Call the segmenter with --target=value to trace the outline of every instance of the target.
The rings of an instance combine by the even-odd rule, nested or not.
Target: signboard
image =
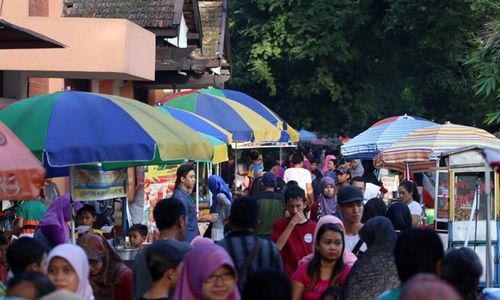
[[[153,224],[153,209],[157,202],[162,199],[171,197],[175,188],[176,172],[179,165],[156,165],[154,166],[146,166],[145,171],[144,190],[145,194],[144,213],[145,218],[144,218],[149,226]]]
[[[399,182],[399,177],[396,175],[381,175],[380,179],[384,187],[388,192],[384,194],[384,199],[386,202],[393,197],[393,191],[397,191],[398,190]]]
[[[72,196],[75,201],[87,201],[113,199],[123,197],[127,197],[127,169],[123,169],[110,171],[102,171],[95,169],[84,169],[72,168],[71,174],[72,184]]]

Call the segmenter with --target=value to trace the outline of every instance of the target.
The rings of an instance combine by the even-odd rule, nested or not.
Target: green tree
[[[500,125],[500,4],[496,1],[481,1],[474,6],[475,9],[491,12],[488,16],[489,22],[485,24],[483,31],[478,36],[475,40],[478,49],[472,53],[468,62],[472,67],[473,75],[475,79],[474,88],[477,96],[481,97],[481,100],[492,104],[490,111],[487,113],[485,123],[489,125]]]
[[[246,92],[262,101],[296,127],[303,127],[329,134],[340,133],[352,135],[360,132],[381,118],[405,113],[422,116],[439,122],[450,121],[455,123],[479,126],[491,107],[491,99],[485,99],[475,94],[473,72],[469,71],[470,65],[464,65],[476,45],[471,42],[473,35],[482,28],[487,10],[473,9],[471,1],[459,0],[401,0],[395,1],[385,0],[316,0],[312,1],[292,0],[231,0],[229,4],[231,39],[233,62],[233,76],[227,87]]]

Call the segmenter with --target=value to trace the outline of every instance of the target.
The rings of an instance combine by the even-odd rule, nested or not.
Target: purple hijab
[[[68,242],[69,238],[69,227],[67,223],[71,220],[72,215],[71,206],[71,197],[69,193],[67,193],[54,200],[48,207],[46,212],[39,225],[42,232],[45,235],[53,242],[57,245],[63,243]],[[75,208],[82,207],[81,203],[77,202],[75,204]]]
[[[201,244],[195,246],[189,253],[185,259],[183,268],[173,296],[172,300],[182,300],[186,299],[195,300],[203,300],[205,299],[202,294],[202,286],[204,281],[218,269],[223,266],[226,266],[232,269],[237,279],[237,272],[231,258],[223,248],[215,244]],[[240,296],[237,285],[236,283],[234,289],[228,298],[228,300],[240,300]]]
[[[333,185],[331,186],[335,187],[335,183],[334,179],[328,176],[324,176],[320,181],[319,186],[320,194],[319,199],[319,203],[321,211],[321,216],[331,215],[335,210],[335,209],[337,202],[335,194],[331,197],[325,197],[323,193],[323,190],[329,185]]]

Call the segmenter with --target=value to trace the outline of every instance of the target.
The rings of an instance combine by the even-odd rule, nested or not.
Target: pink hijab
[[[215,244],[207,244],[203,243],[195,246],[189,253],[185,259],[183,268],[173,296],[172,300],[182,300],[186,299],[195,300],[203,300],[205,299],[202,294],[202,288],[203,282],[219,268],[223,266],[227,266],[232,269],[237,279],[237,271],[233,263],[232,259],[223,248]],[[237,284],[235,284],[234,289],[228,298],[228,300],[240,300],[240,296]]]
[[[89,265],[87,257],[83,249],[78,246],[71,244],[61,244],[52,249],[49,254],[48,259],[48,265],[50,265],[51,260],[56,257],[62,258],[68,262],[73,268],[78,276],[79,282],[77,290],[75,293],[87,300],[94,300],[93,290],[89,282]]]
[[[303,263],[307,263],[311,261],[314,255],[316,243],[316,239],[317,233],[320,227],[325,224],[336,224],[345,234],[345,229],[343,224],[341,220],[333,215],[327,215],[320,218],[317,223],[314,232],[312,249],[312,253],[306,256],[299,261],[299,266]],[[344,264],[350,267],[356,262],[357,258],[352,252],[348,250],[344,250],[343,256]]]
[[[324,175],[327,170],[328,172],[328,162],[333,159],[333,160],[337,158],[333,155],[327,155],[325,158],[322,170],[321,171],[322,174]]]

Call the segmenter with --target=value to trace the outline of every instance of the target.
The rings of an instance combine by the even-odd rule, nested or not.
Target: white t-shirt
[[[351,251],[352,251],[360,239],[359,234],[353,236],[349,235],[345,235],[345,249]],[[367,250],[367,246],[366,243],[363,243],[359,250],[363,252]]]
[[[410,211],[411,215],[416,215],[421,216],[422,212],[422,208],[420,204],[418,202],[414,201],[413,201],[409,204],[407,204]]]
[[[311,184],[312,182],[312,177],[310,171],[307,170],[303,168],[290,168],[286,169],[284,174],[284,178],[283,178],[286,184],[289,180],[293,180],[297,182],[300,188],[301,188],[307,193],[306,185],[307,183]]]

